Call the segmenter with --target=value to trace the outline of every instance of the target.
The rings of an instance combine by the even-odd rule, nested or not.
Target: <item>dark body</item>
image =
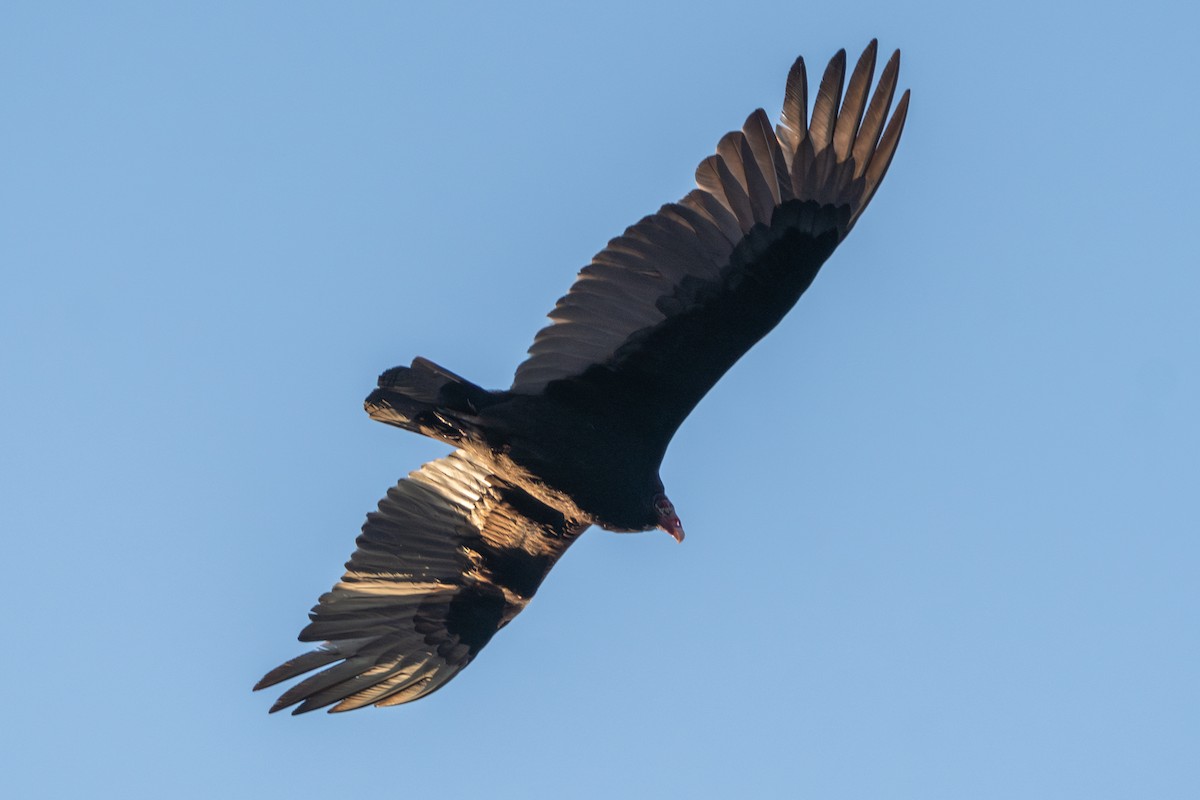
[[[728,369],[791,310],[838,243],[838,221],[845,225],[851,210],[794,199],[775,208],[771,225],[756,225],[735,248],[719,285],[698,280],[683,283],[674,294],[658,302],[671,313],[662,323],[636,332],[608,363],[592,365],[581,375],[549,382],[540,396],[503,392],[472,393],[455,404],[452,388],[440,399],[442,408],[472,417],[468,429],[497,456],[506,457],[555,492],[570,497],[591,523],[613,531],[644,531],[657,525],[646,499],[664,490],[658,471],[670,440],[687,415]],[[379,389],[366,400],[369,407],[388,402],[388,389]],[[442,439],[460,446],[468,443],[457,432]]]

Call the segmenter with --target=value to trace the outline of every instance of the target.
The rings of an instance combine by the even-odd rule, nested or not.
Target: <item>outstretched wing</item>
[[[288,689],[271,708],[272,712],[300,703],[293,713],[302,713],[335,704],[331,711],[349,711],[369,704],[384,706],[408,702],[438,689],[468,664],[495,634],[524,608],[552,566],[587,525],[577,523],[490,472],[461,450],[428,464],[399,482],[368,517],[343,577],[309,614],[312,621],[298,636],[302,642],[324,641],[319,647],[272,670],[254,687],[259,690],[319,668],[325,669]]]
[[[904,124],[909,96],[906,90],[885,129],[898,75],[899,51],[890,58],[871,96],[877,44],[872,41],[855,67],[842,100],[846,61],[844,49],[829,63],[807,121],[807,82],[803,58],[797,59],[788,76],[781,124],[773,132],[763,110],[753,112],[742,129],[723,136],[714,155],[702,162],[695,173],[699,188],[627,229],[594,258],[549,316],[553,323],[537,334],[528,359],[518,367],[511,391],[526,394],[548,393],[582,402],[599,395],[649,419],[668,436],[727,369],[782,318],[812,281],[822,263],[852,228],[881,182],[894,154]]]

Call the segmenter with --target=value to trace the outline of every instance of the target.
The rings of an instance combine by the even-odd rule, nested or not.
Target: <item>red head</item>
[[[664,494],[657,494],[653,502],[657,518],[657,526],[670,534],[678,542],[682,543],[685,534],[680,520],[676,513],[673,504]]]

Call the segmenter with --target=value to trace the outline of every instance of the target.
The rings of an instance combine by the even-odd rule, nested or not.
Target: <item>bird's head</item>
[[[680,520],[671,501],[662,493],[655,495],[653,502],[657,526],[667,532],[678,542],[682,543],[685,534]]]

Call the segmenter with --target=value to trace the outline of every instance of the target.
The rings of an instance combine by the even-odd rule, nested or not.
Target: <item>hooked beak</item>
[[[669,534],[679,543],[683,542],[685,535],[680,518],[676,515],[672,515],[664,520],[659,527]]]

